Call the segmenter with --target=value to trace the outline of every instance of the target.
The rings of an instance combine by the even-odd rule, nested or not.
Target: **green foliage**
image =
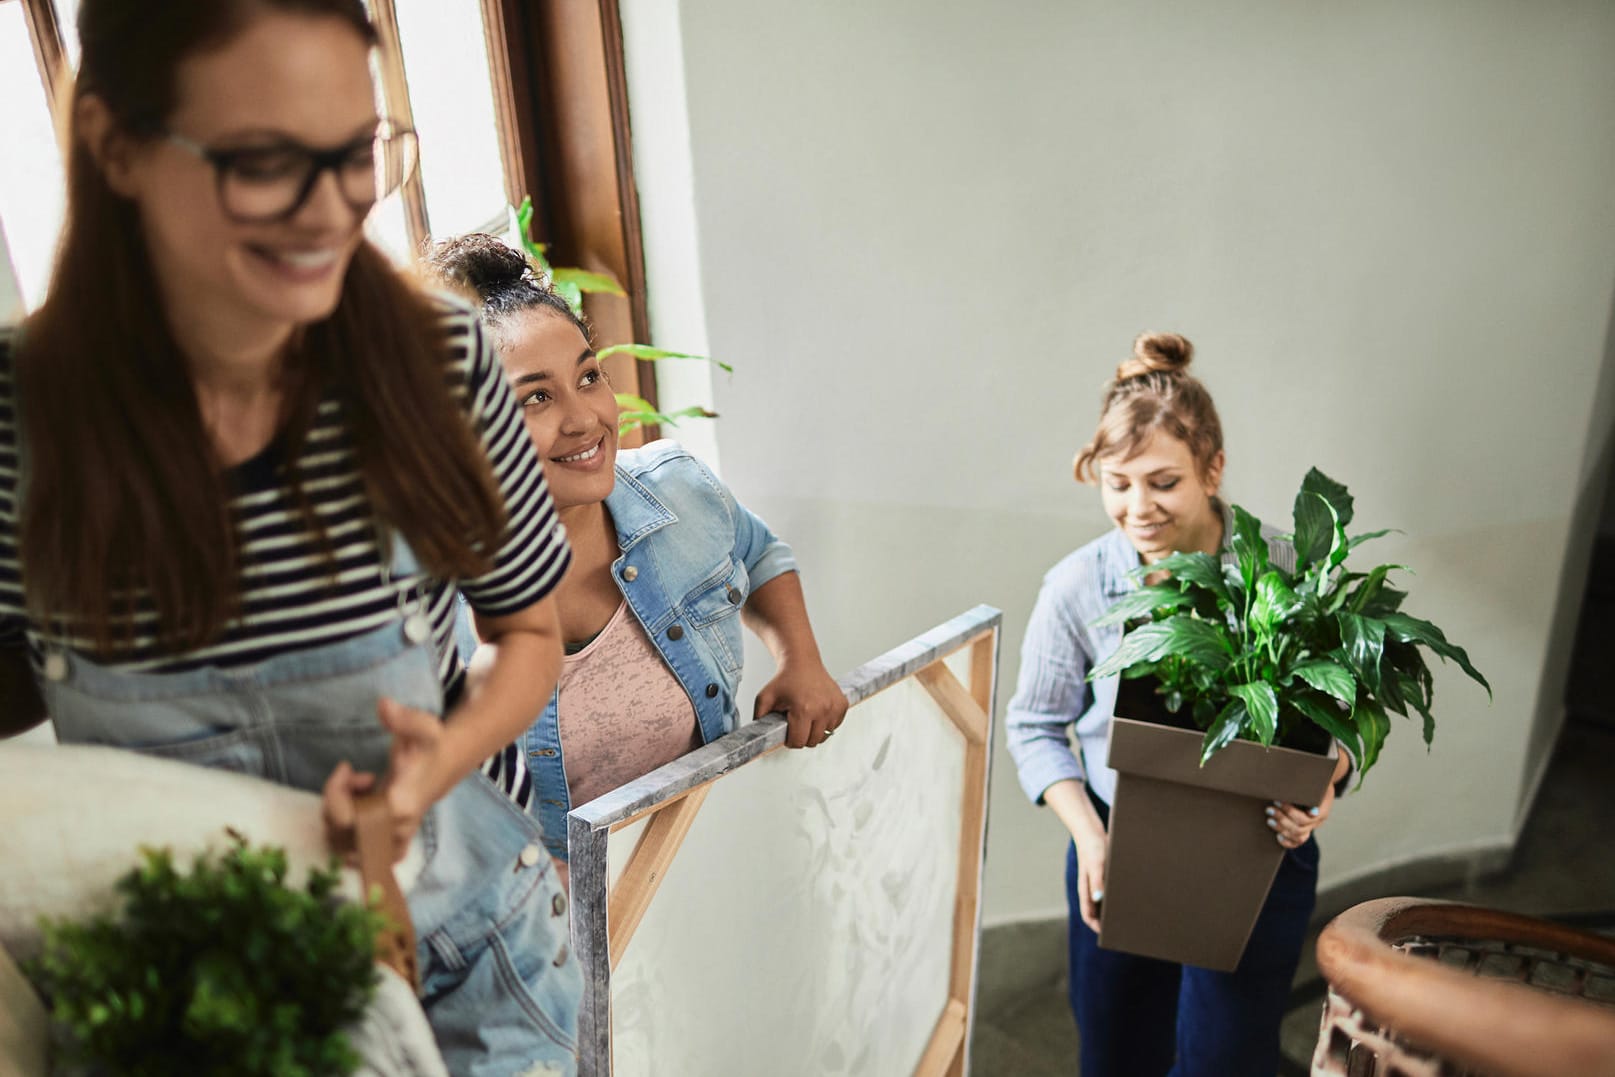
[[[549,279],[552,288],[581,318],[583,295],[597,293],[624,296],[628,293],[611,274],[590,271],[575,267],[554,267],[547,258],[547,245],[531,239],[531,228],[534,212],[531,197],[526,197],[515,211],[517,227],[526,252],[537,268]],[[620,409],[619,426],[620,435],[644,425],[676,426],[684,418],[717,418],[717,413],[701,407],[690,407],[672,412],[662,412],[640,396],[618,392],[616,398]],[[602,361],[616,354],[628,355],[640,361],[680,360],[708,362],[731,374],[734,367],[711,357],[657,348],[645,344],[629,343],[612,345],[598,350],[597,355]]]
[[[1308,473],[1294,502],[1292,539],[1298,556],[1294,573],[1270,563],[1268,546],[1257,518],[1235,505],[1233,533],[1225,538],[1233,565],[1205,553],[1176,553],[1132,573],[1142,584],[1116,602],[1095,625],[1130,625],[1117,652],[1094,668],[1089,678],[1155,676],[1168,709],[1176,713],[1188,704],[1195,725],[1205,731],[1201,763],[1237,738],[1297,747],[1322,746],[1324,734],[1339,741],[1356,761],[1361,779],[1375,763],[1390,729],[1389,714],[1421,716],[1426,745],[1433,739],[1433,681],[1421,648],[1453,662],[1490,693],[1490,686],[1461,647],[1451,643],[1437,626],[1400,611],[1406,592],[1387,585],[1389,575],[1406,567],[1385,563],[1366,573],[1347,571],[1344,561],[1357,546],[1388,531],[1347,536],[1355,505],[1346,488],[1314,468]],[[1163,582],[1142,585],[1145,576],[1166,572]]]
[[[318,1077],[353,1073],[360,1061],[342,1029],[358,1020],[375,989],[374,938],[384,919],[379,911],[340,900],[335,867],[311,872],[304,890],[286,885],[286,853],[274,847],[252,848],[237,834],[232,847],[221,856],[201,855],[186,873],[176,869],[169,851],[144,849],[142,863],[117,882],[123,912],[78,923],[45,922],[43,954],[28,967],[64,1037],[69,1060],[93,1073],[151,1077],[180,1073],[224,1077]]]

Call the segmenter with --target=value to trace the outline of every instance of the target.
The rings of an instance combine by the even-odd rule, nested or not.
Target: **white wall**
[[[13,325],[19,323],[25,315],[26,311],[9,250],[3,223],[0,221],[0,327]]]
[[[1044,568],[1105,528],[1095,492],[1072,485],[1068,460],[1092,430],[1100,388],[1139,330],[1170,327],[1190,335],[1225,418],[1231,498],[1277,521],[1312,463],[1354,489],[1361,526],[1406,530],[1368,550],[1418,568],[1410,609],[1443,625],[1494,680],[1495,703],[1450,670],[1438,672],[1438,740],[1427,756],[1414,725],[1399,726],[1365,793],[1341,805],[1325,836],[1325,883],[1422,854],[1480,848],[1512,839],[1518,801],[1558,722],[1559,671],[1547,659],[1561,589],[1576,590],[1585,489],[1601,497],[1612,408],[1603,382],[1615,271],[1615,7],[1599,2],[1385,2],[1335,5],[1258,0],[1212,5],[1070,2],[677,0],[706,334],[738,372],[715,386],[725,478],[797,546],[831,668],[843,669],[980,600],[1006,610],[1005,677],[1012,685],[1022,627]],[[1024,802],[1002,750],[994,767],[986,912],[992,922],[1061,910],[1059,826]],[[639,170],[648,215],[663,178]],[[635,7],[671,11],[674,0],[623,0],[627,18]]]

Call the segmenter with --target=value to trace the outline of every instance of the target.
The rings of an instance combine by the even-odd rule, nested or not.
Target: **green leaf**
[[[1342,610],[1336,615],[1344,651],[1348,662],[1358,678],[1371,692],[1379,692],[1380,671],[1379,666],[1387,627],[1385,622]]]
[[[1190,597],[1167,583],[1138,588],[1125,594],[1114,603],[1097,619],[1090,623],[1094,628],[1124,623],[1138,618],[1151,617],[1162,612],[1181,608],[1192,602]]]
[[[1353,536],[1346,541],[1346,549],[1348,553],[1354,550],[1360,545],[1393,533],[1400,533],[1395,529],[1384,529]]]
[[[1360,760],[1362,756],[1362,744],[1356,728],[1348,719],[1347,715],[1337,710],[1331,701],[1297,694],[1288,700],[1292,706],[1326,731],[1336,740],[1356,759]]]
[[[1157,572],[1165,572],[1182,587],[1187,586],[1198,587],[1210,592],[1221,602],[1233,602],[1223,575],[1223,568],[1219,559],[1212,554],[1196,551],[1187,553],[1173,553],[1157,561],[1134,570],[1130,575],[1139,579]]]
[[[577,267],[555,267],[552,272],[552,285],[558,292],[564,287],[575,287],[580,293],[601,293],[624,297],[627,294],[619,282],[609,274],[585,270]]]
[[[565,301],[575,314],[582,316],[582,289],[575,284],[557,281],[552,284],[553,291]]]
[[[1359,775],[1359,784],[1377,760],[1385,740],[1390,730],[1390,722],[1383,709],[1376,703],[1370,700],[1361,700],[1352,715],[1362,742],[1361,769]]]
[[[1269,552],[1266,539],[1262,536],[1260,520],[1236,504],[1233,508],[1234,522],[1234,533],[1229,544],[1240,570],[1243,585],[1248,590],[1254,588],[1258,579],[1269,567]]]
[[[1323,561],[1330,549],[1339,524],[1333,508],[1323,496],[1303,487],[1296,497],[1293,511],[1295,528],[1293,540],[1297,555],[1299,569]]]
[[[709,362],[732,374],[733,366],[707,356],[667,350],[641,344],[617,344],[601,349],[596,353],[598,359],[603,360],[617,354],[625,354],[642,361],[683,360],[693,360]]]
[[[615,393],[615,400],[620,409],[644,412],[656,412],[655,406],[641,396],[625,393]]]
[[[1384,586],[1387,574],[1391,571],[1410,571],[1406,566],[1398,564],[1382,564],[1371,571],[1354,591],[1348,605],[1350,611],[1361,613],[1367,604],[1373,601]]]
[[[1315,467],[1309,470],[1302,483],[1301,490],[1303,494],[1314,494],[1322,498],[1330,507],[1340,528],[1348,526],[1353,518],[1354,502],[1346,487],[1332,479]]]
[[[1249,715],[1251,727],[1260,743],[1271,746],[1277,727],[1278,705],[1272,686],[1265,682],[1254,682],[1230,686],[1229,692],[1244,702]]]
[[[1089,672],[1089,681],[1118,674],[1139,662],[1152,662],[1170,654],[1219,671],[1228,667],[1232,656],[1232,648],[1223,631],[1209,622],[1186,616],[1177,616],[1164,621],[1144,625],[1125,634],[1119,649]]]
[[[1441,629],[1430,622],[1401,613],[1391,613],[1384,618],[1384,625],[1393,638],[1399,641],[1423,644],[1444,658],[1457,662],[1467,675],[1487,689],[1490,698],[1492,692],[1489,683],[1471,663],[1464,649],[1448,641]]]
[[[1350,673],[1335,662],[1325,659],[1314,659],[1297,665],[1293,672],[1312,687],[1350,706],[1355,700],[1357,688],[1356,682]]]
[[[1211,724],[1203,738],[1200,765],[1204,766],[1212,756],[1233,741],[1244,726],[1249,715],[1243,700],[1235,699],[1229,702]]]
[[[1290,587],[1279,570],[1269,570],[1257,581],[1256,598],[1250,613],[1250,620],[1265,630],[1270,630],[1282,623],[1302,607],[1301,599]]]

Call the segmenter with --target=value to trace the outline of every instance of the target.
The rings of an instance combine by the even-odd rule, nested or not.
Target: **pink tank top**
[[[577,653],[565,657],[558,684],[558,725],[571,805],[581,805],[701,746],[703,741],[692,702],[624,602],[598,636]]]

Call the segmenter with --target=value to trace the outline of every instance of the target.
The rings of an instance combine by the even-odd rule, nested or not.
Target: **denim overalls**
[[[436,659],[420,593],[400,600],[399,619],[341,643],[281,654],[251,667],[160,674],[120,672],[46,644],[41,691],[61,742],[110,745],[260,777],[317,792],[340,760],[381,776],[387,768],[390,737],[375,714],[382,695],[433,714],[443,711]],[[574,1074],[576,1019],[582,979],[569,951],[566,900],[534,820],[474,772],[427,812],[415,840],[423,868],[407,898],[417,935],[425,1010],[451,1073],[485,1077]],[[395,535],[390,578],[418,578],[420,570],[402,537]]]

